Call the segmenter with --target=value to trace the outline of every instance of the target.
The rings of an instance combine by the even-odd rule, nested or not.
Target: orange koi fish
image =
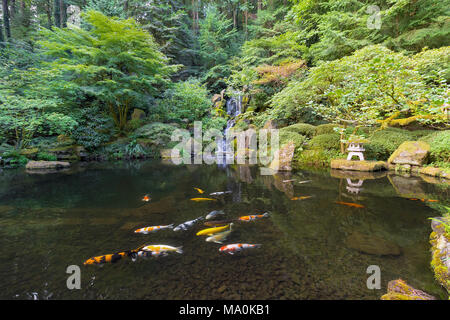
[[[148,202],[152,199],[148,196],[150,195],[145,195],[142,199],[142,201],[147,202]]]
[[[172,225],[161,226],[157,226],[141,228],[134,231],[135,233],[148,234],[154,232],[156,232],[163,229],[173,229],[174,225],[175,224],[170,224]]]
[[[425,199],[421,199],[422,202],[439,202],[439,200]]]
[[[130,251],[119,252],[117,253],[104,255],[90,258],[84,262],[84,265],[91,265],[95,264],[99,265],[107,263],[114,263],[122,259],[122,258],[130,256],[132,254],[132,250]]]
[[[238,243],[240,244],[232,244],[224,246],[223,246],[218,250],[221,252],[227,253],[231,255],[233,255],[238,252],[240,252],[246,249],[256,248],[260,248],[261,246],[261,244],[242,244]]]
[[[268,217],[270,214],[267,212],[261,215],[255,215],[243,216],[239,218],[238,219],[238,220],[248,222],[257,220],[263,218]]]
[[[364,206],[359,204],[353,203],[341,202],[339,201],[335,203],[339,204],[344,205],[351,207],[358,208],[365,208]]]
[[[217,201],[217,199],[207,198],[193,198],[189,200],[197,202],[210,201]]]
[[[308,199],[313,197],[311,196],[302,196],[298,197],[294,197],[290,199],[294,201],[300,200],[303,200]]]
[[[197,188],[194,187],[195,190],[201,194],[202,194],[205,192],[201,189]]]

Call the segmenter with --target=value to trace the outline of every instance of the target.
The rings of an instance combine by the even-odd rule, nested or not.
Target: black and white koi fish
[[[185,231],[187,230],[195,224],[195,223],[204,219],[203,217],[199,217],[199,218],[190,221],[184,222],[185,223],[179,225],[172,230],[177,231],[181,231],[181,230]]]
[[[226,213],[223,211],[215,211],[217,210],[210,212],[206,217],[207,220],[211,219],[217,216],[218,215],[222,215]]]

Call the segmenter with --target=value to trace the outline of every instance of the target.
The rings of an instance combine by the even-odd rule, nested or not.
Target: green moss
[[[430,153],[430,163],[450,163],[450,130],[442,131],[434,132],[428,135],[422,137],[420,140],[426,142],[431,146]]]
[[[283,128],[283,130],[294,132],[307,137],[310,138],[314,136],[316,132],[316,127],[310,124],[302,123],[299,123]]]
[[[366,158],[370,160],[387,160],[391,155],[403,142],[408,141],[413,141],[415,140],[413,136],[409,131],[395,128],[390,128],[382,130],[376,132],[369,137],[369,143],[365,145],[366,152],[365,153]]]
[[[316,130],[315,135],[331,134],[336,132],[335,131],[334,128],[339,127],[338,125],[334,124],[324,124],[316,127]]]

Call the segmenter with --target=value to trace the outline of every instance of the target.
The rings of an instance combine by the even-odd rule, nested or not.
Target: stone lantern
[[[365,161],[363,152],[365,151],[365,150],[363,146],[363,143],[358,141],[352,141],[354,142],[350,142],[348,148],[347,147],[348,155],[347,160],[352,160],[353,156],[358,156],[360,161]]]

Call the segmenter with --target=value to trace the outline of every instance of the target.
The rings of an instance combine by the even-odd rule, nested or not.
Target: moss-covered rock
[[[429,153],[430,147],[428,143],[421,141],[406,141],[400,145],[396,151],[392,154],[388,160],[388,163],[398,164],[403,165],[408,165],[421,166],[425,163]]]
[[[269,168],[276,171],[291,171],[292,169],[292,161],[294,156],[295,146],[294,142],[291,141],[285,145],[279,150],[278,149],[278,154],[277,156],[278,160],[274,159],[270,165]]]
[[[436,298],[432,296],[421,290],[416,289],[407,284],[403,279],[399,279],[397,280],[393,280],[388,283],[388,290],[387,294],[383,295],[380,300],[436,300]]]
[[[57,169],[61,169],[68,168],[70,167],[70,163],[66,162],[50,161],[31,161],[27,163],[26,168],[28,170],[38,170]]]
[[[335,159],[331,161],[331,168],[334,169],[344,170],[357,171],[364,171],[369,172],[385,170],[387,169],[387,164],[382,161],[357,161],[342,159]]]

